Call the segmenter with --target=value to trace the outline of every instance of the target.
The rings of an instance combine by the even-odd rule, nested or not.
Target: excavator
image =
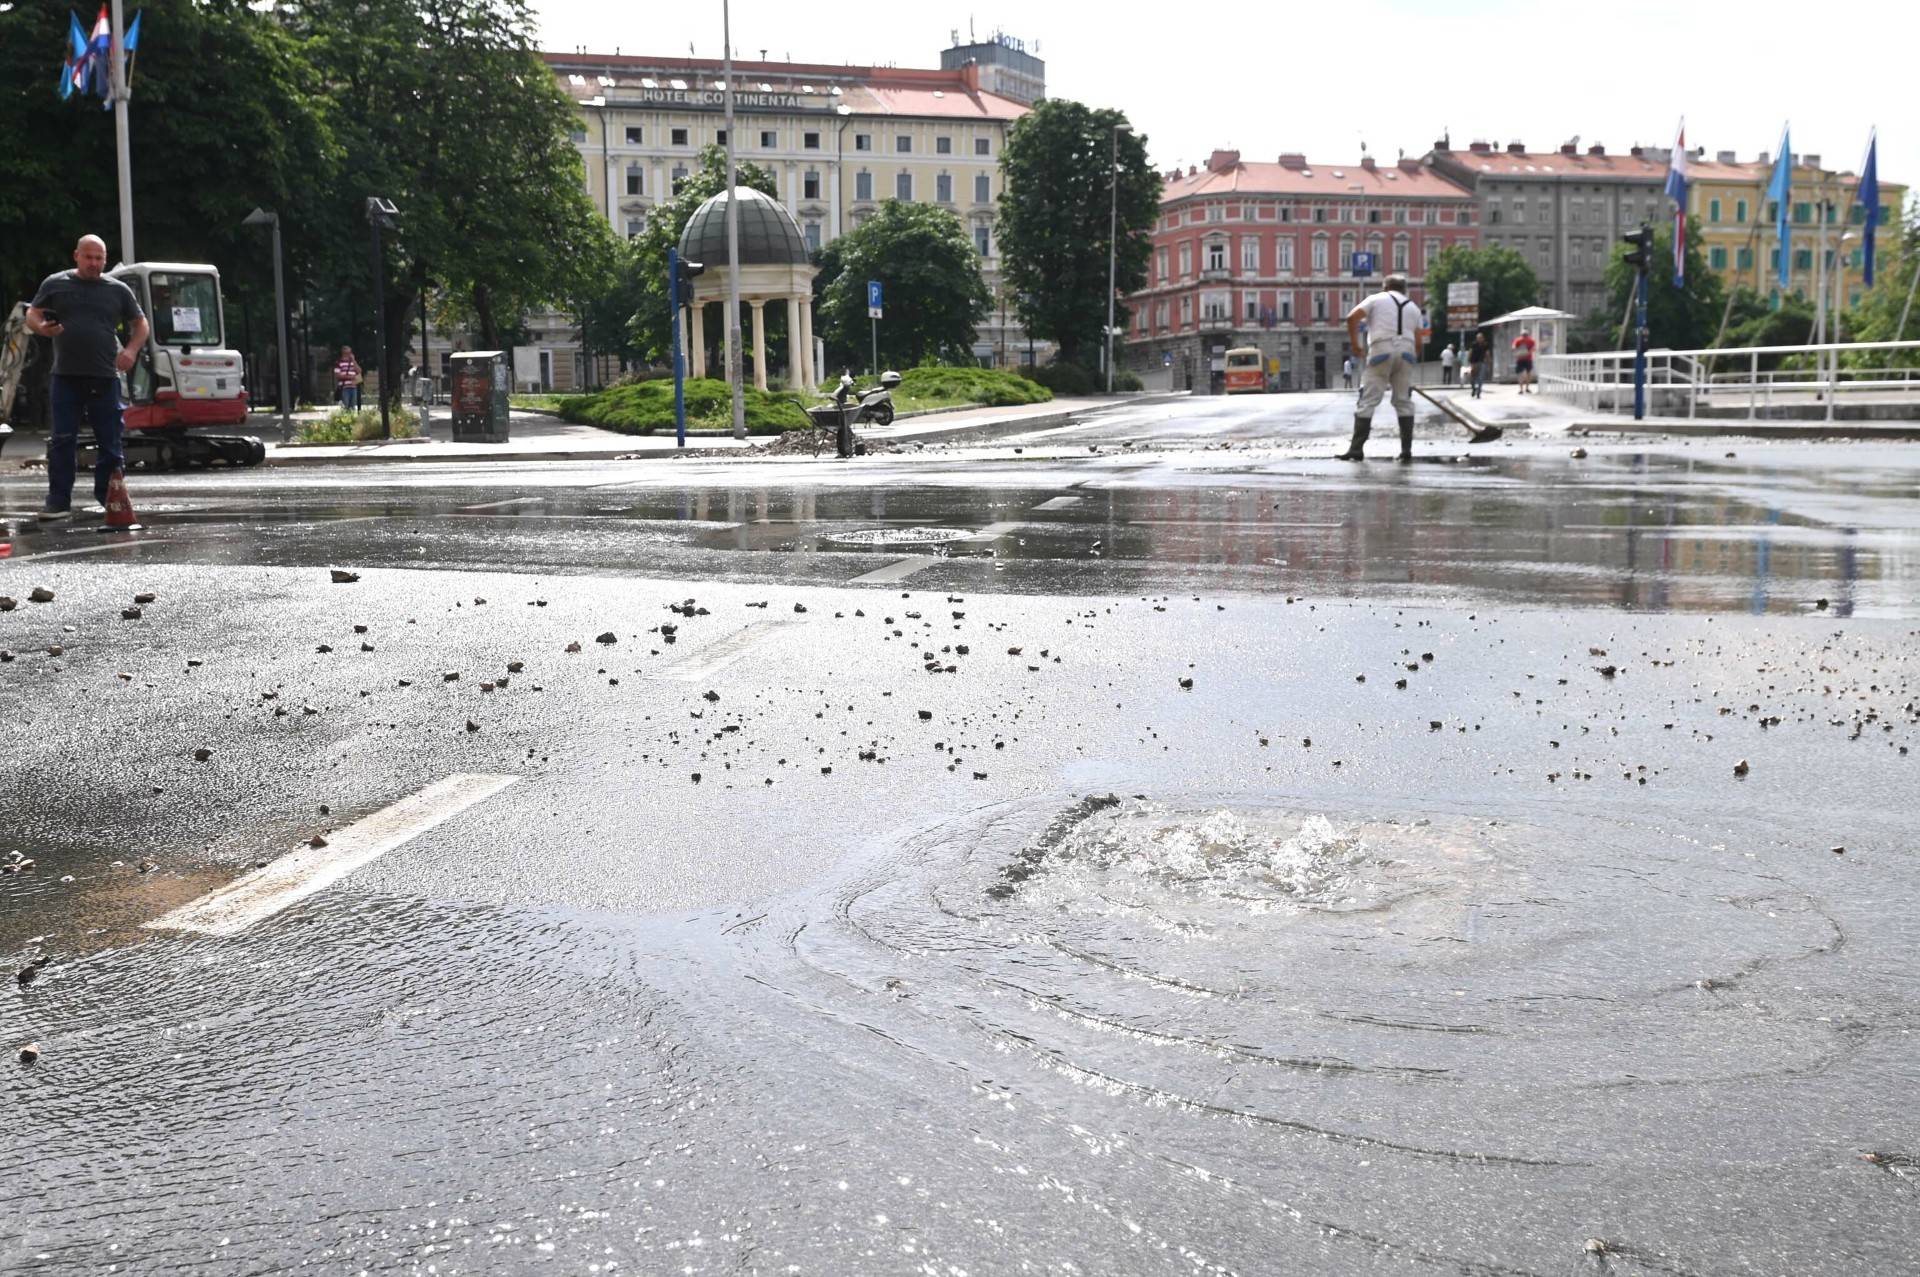
[[[153,330],[133,369],[122,376],[127,463],[159,471],[215,465],[252,466],[265,460],[265,446],[258,438],[208,428],[244,426],[248,409],[241,354],[225,344],[223,304],[218,270],[211,265],[156,262],[123,264],[108,272],[134,290]],[[31,334],[25,323],[27,303],[14,305],[0,336],[0,421],[44,431],[48,424],[48,380],[51,364],[50,342]]]

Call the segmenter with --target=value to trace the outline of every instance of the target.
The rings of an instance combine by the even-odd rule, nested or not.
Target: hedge
[[[594,393],[570,397],[560,403],[560,416],[569,421],[632,434],[675,427],[672,381],[650,380],[619,385]],[[801,395],[763,392],[749,386],[745,391],[745,417],[749,434],[777,434],[810,426]],[[686,380],[684,393],[689,427],[726,428],[731,425],[731,400],[727,382],[708,378]]]

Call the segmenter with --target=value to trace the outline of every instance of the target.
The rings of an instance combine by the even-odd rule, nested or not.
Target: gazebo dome
[[[740,202],[738,214],[739,259],[740,265],[804,266],[809,264],[809,252],[797,222],[783,206],[754,188],[736,186]],[[727,234],[727,194],[723,190],[703,202],[690,218],[678,243],[680,257],[724,270],[728,261]]]

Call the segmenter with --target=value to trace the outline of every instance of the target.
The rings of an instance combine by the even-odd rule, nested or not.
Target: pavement
[[[1920,1143],[1912,1102],[1920,863],[1914,855],[1920,452],[1894,444],[1763,441],[1728,452],[1684,439],[1461,442],[1459,428],[1423,408],[1413,466],[1330,458],[1348,395],[1144,401],[984,443],[836,460],[712,450],[676,462],[345,464],[140,476],[141,533],[33,523],[42,478],[0,473],[0,709],[8,783],[0,786],[0,1157],[0,1272],[235,1277],[262,1272],[980,1274],[1822,1274],[1908,1271]]]

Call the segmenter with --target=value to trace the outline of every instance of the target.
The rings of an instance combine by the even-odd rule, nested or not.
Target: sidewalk
[[[1602,434],[1805,439],[1920,440],[1920,420],[1755,420],[1732,418],[1647,417],[1637,421],[1630,416],[1596,413],[1532,391],[1522,396],[1512,384],[1487,384],[1479,400],[1472,399],[1468,388],[1421,387],[1424,396],[1457,420],[1478,428],[1497,426],[1511,434],[1521,429],[1541,438]]]
[[[779,436],[753,435],[737,440],[727,431],[689,431],[684,449],[678,446],[674,433],[629,435],[565,421],[551,414],[514,409],[510,415],[510,439],[503,443],[453,442],[448,408],[437,407],[429,425],[430,437],[336,445],[289,445],[278,442],[278,414],[253,414],[245,425],[231,431],[261,438],[267,444],[267,467],[416,462],[459,463],[473,462],[602,461],[680,456],[742,454]],[[898,417],[889,427],[859,426],[858,439],[901,445],[941,443],[965,439],[986,439],[1064,425],[1074,416],[1121,404],[1174,397],[1138,395],[1062,398],[1041,404],[944,409]],[[22,434],[9,441],[0,459],[8,469],[17,468],[24,459],[44,457],[45,438],[37,434]],[[294,414],[295,422],[322,414]]]

